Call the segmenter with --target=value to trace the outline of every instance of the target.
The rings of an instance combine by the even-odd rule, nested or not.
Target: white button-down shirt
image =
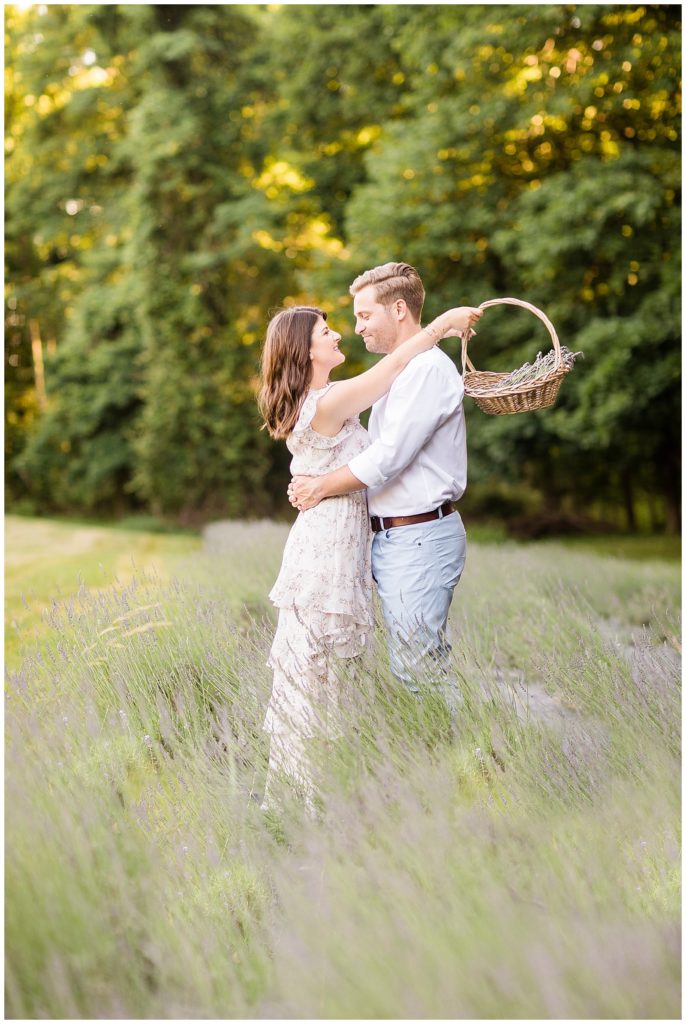
[[[380,516],[414,515],[440,507],[445,501],[460,499],[466,487],[467,477],[466,432],[463,405],[464,390],[461,376],[452,360],[437,347],[414,358],[397,378],[389,392],[373,405],[368,430],[372,443],[369,448],[348,463],[350,471],[368,487],[369,514]]]

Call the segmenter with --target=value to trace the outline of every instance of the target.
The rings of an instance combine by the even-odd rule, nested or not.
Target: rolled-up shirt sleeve
[[[453,379],[442,372],[438,365],[425,363],[419,356],[396,379],[387,397],[380,435],[367,449],[348,463],[348,468],[366,487],[380,487],[405,469],[413,460],[439,426],[458,409],[463,399],[463,385],[459,374]]]

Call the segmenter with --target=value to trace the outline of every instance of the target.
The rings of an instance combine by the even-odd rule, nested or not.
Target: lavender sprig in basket
[[[476,370],[467,353],[468,343],[474,332],[468,330],[462,333],[462,368],[465,393],[474,399],[478,406],[486,413],[499,415],[538,410],[552,406],[556,401],[562,380],[573,367],[575,359],[583,353],[574,353],[565,347],[561,347],[554,327],[544,313],[531,304],[515,298],[500,298],[483,302],[479,308],[484,309],[495,305],[506,304],[513,305],[529,310],[543,322],[551,335],[553,349],[544,356],[540,352],[533,364],[526,363],[521,367],[509,373],[498,373]]]

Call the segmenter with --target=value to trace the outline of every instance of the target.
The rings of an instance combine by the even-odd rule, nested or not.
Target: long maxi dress
[[[269,598],[279,610],[278,624],[267,664],[273,669],[273,688],[263,727],[270,736],[270,759],[264,807],[274,806],[273,785],[276,775],[283,774],[299,785],[310,808],[316,791],[316,774],[307,746],[316,738],[332,739],[339,735],[340,659],[357,659],[366,647],[373,629],[371,559],[371,534],[365,490],[323,500],[318,506],[299,514],[287,538],[280,572]],[[342,467],[369,445],[369,439],[357,416],[347,419],[337,435],[328,438],[311,427],[318,400],[331,385],[308,392],[295,427],[286,444],[292,453],[291,472],[295,474],[320,475]]]

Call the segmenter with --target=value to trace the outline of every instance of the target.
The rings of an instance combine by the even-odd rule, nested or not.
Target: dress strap
[[[307,394],[303,402],[298,419],[292,432],[297,433],[306,430],[311,424],[316,412],[317,403],[324,393],[338,382],[329,382],[325,387],[318,389],[311,389]]]

